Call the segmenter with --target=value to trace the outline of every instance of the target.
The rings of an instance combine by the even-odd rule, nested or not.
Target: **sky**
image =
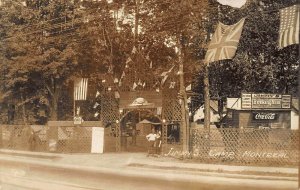
[[[245,4],[247,0],[217,0],[220,4],[225,5],[231,6],[233,7],[240,8]]]

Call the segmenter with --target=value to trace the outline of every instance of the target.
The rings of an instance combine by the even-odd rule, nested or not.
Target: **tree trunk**
[[[58,119],[58,93],[54,93],[52,97],[50,108],[51,110],[50,119],[53,121],[57,121]]]
[[[26,110],[25,104],[26,104],[24,100],[23,93],[21,93],[21,100],[22,106],[21,104],[22,110],[22,116],[24,125],[25,125],[29,124],[27,123]]]

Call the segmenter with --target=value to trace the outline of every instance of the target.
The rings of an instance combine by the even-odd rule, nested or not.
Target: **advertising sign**
[[[277,113],[267,112],[253,112],[252,115],[252,119],[255,120],[276,120],[278,116],[278,114]]]
[[[242,96],[242,108],[245,109],[290,109],[291,107],[291,95],[271,94],[257,94],[243,93]]]

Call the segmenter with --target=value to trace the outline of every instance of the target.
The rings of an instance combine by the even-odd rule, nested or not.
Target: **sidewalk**
[[[124,168],[138,168],[168,170],[174,170],[194,172],[219,173],[234,174],[244,175],[253,176],[261,176],[273,178],[283,177],[290,180],[297,180],[298,172],[298,168],[270,167],[241,166],[223,165],[192,163],[187,163],[174,158],[166,157],[146,157],[146,153],[115,153],[93,154],[67,154],[47,153],[23,151],[0,149],[0,160],[5,159],[16,160],[24,162],[50,164],[52,165],[75,166],[98,168],[113,168],[117,169]]]

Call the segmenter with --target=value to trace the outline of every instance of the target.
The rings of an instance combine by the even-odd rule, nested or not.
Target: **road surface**
[[[278,188],[282,190],[295,190],[292,188],[282,188],[282,185],[290,183],[284,180],[281,184],[277,181],[250,179],[242,179],[222,177],[207,176],[202,174],[196,175],[190,181],[187,177],[191,175],[183,171],[173,171],[155,170],[140,168],[120,168],[118,172],[107,172],[107,170],[99,171],[91,171],[81,170],[77,168],[62,168],[54,166],[47,166],[16,162],[17,161],[6,161],[0,160],[0,190],[34,190],[38,189],[45,190],[120,190],[191,190],[265,190],[275,190],[277,186],[268,186],[273,183],[278,183]],[[140,175],[131,175],[132,172],[125,175],[127,170],[133,171],[136,173],[140,173]],[[185,177],[184,179],[178,179],[180,175]]]

